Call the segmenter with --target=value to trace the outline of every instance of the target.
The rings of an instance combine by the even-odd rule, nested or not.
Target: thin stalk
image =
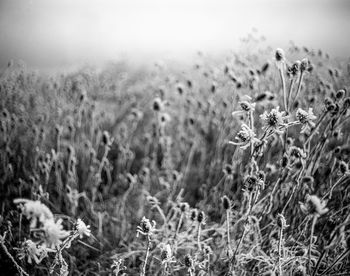
[[[283,70],[280,66],[279,71],[279,72],[282,84],[283,92],[284,106],[284,108],[287,112],[287,100],[286,87],[285,80],[283,72]]]
[[[279,239],[278,244],[278,264],[279,274],[280,276],[284,275],[282,273],[281,256],[281,251],[283,235],[283,227],[280,227]]]
[[[296,100],[301,88],[301,85],[303,77],[304,72],[303,71],[301,73],[300,72],[299,81],[297,89],[295,96],[294,96],[290,106],[293,106],[295,102],[295,100]]]
[[[314,229],[316,224],[317,218],[318,220],[318,215],[314,215],[313,218],[311,228],[310,240],[308,254],[308,269],[310,275],[311,273],[311,251],[313,239]]]
[[[149,256],[150,246],[150,238],[148,234],[147,239],[147,243],[146,254],[142,269],[140,276],[145,276],[146,274],[146,269],[147,261]]]
[[[18,264],[12,255],[11,255],[6,246],[5,243],[6,231],[3,236],[0,236],[0,243],[1,247],[10,260],[11,260],[19,273],[21,275],[29,276],[29,274],[24,271],[22,267]]]
[[[350,249],[348,249],[344,251],[333,263],[330,267],[320,274],[320,276],[324,275],[332,270],[332,268],[344,258],[350,251]]]
[[[198,223],[197,239],[198,250],[201,251],[200,237],[201,233],[201,223]]]

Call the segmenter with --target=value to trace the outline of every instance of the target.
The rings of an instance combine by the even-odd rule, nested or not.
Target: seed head
[[[197,222],[200,224],[205,224],[205,218],[206,220],[205,213],[203,211],[199,211],[197,215]]]
[[[150,222],[150,220],[144,217],[143,217],[141,221],[139,226],[137,228],[137,234],[147,235],[147,236],[151,234],[155,229],[155,225],[156,225],[155,221]]]
[[[300,71],[303,72],[308,69],[308,68],[310,64],[309,60],[307,58],[303,58],[305,59],[302,59],[300,66]]]
[[[283,214],[278,214],[277,217],[277,223],[278,227],[283,228],[281,229],[285,229],[288,225],[286,223],[285,216],[284,218]]]
[[[346,93],[344,89],[341,89],[337,91],[335,96],[337,100],[343,99],[342,98],[345,96],[345,92]]]
[[[283,49],[279,48],[277,48],[275,52],[275,58],[277,62],[283,62],[285,59],[285,55]]]
[[[184,259],[185,266],[192,269],[194,265],[194,261],[191,255],[187,254]]]
[[[301,265],[297,267],[294,271],[293,276],[306,276],[306,268],[303,266]]]
[[[231,207],[231,202],[229,198],[225,195],[225,196],[222,197],[222,205],[225,210],[229,210]]]

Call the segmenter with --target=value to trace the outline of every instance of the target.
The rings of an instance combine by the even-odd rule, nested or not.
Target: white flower
[[[282,130],[286,127],[285,118],[286,120],[288,116],[285,116],[285,112],[284,111],[282,112],[279,111],[279,107],[278,107],[273,109],[269,112],[265,111],[260,117],[264,122],[265,126],[262,128],[266,130],[269,129],[270,129],[278,133],[282,133]]]
[[[327,202],[319,198],[315,195],[307,195],[306,198],[306,203],[299,203],[302,211],[305,213],[309,213],[320,216],[328,212],[329,209],[327,208],[326,207]]]
[[[69,232],[63,229],[62,223],[62,219],[59,219],[56,223],[53,218],[45,221],[43,227],[44,232],[45,232],[44,242],[48,248],[54,248],[62,243],[61,239],[65,239],[68,235],[69,237]]]
[[[80,237],[81,239],[84,235],[89,236],[90,236],[91,232],[90,227],[90,225],[86,225],[80,218],[77,219],[76,230],[77,230]]]
[[[137,226],[137,236],[138,238],[139,234],[147,236],[151,235],[155,230],[156,222],[153,220],[151,223],[150,220],[145,217],[143,217],[141,221],[139,226]]]
[[[314,120],[317,118],[313,113],[312,108],[309,108],[308,112],[300,108],[299,107],[296,113],[296,116],[299,122],[303,125],[302,128],[301,133],[303,133],[305,132],[312,127],[315,127],[315,123],[311,121]]]
[[[249,128],[249,126],[243,123],[241,127],[243,128],[238,132],[238,133],[235,138],[236,139],[239,141],[237,142],[230,141],[229,143],[235,145],[239,146],[243,149],[245,149],[252,143],[259,141],[259,139],[255,138],[256,135],[253,130]]]
[[[29,239],[23,242],[21,248],[19,249],[20,251],[18,254],[19,259],[21,260],[27,257],[27,261],[30,265],[31,264],[33,259],[36,264],[38,264],[46,257],[47,257],[49,251],[53,252],[53,250],[48,249],[44,246],[36,244],[36,243]]]
[[[243,114],[247,112],[253,112],[255,109],[256,103],[252,103],[251,100],[252,100],[251,97],[247,96],[245,97],[249,100],[241,101],[239,103],[241,110],[232,112],[232,116],[239,115]]]
[[[37,221],[41,222],[42,224],[47,220],[51,220],[53,219],[53,215],[49,208],[45,205],[39,201],[34,201],[26,199],[15,199],[14,202],[16,204],[22,204],[21,207],[23,213],[27,218],[31,220],[30,227],[32,229],[37,227]]]

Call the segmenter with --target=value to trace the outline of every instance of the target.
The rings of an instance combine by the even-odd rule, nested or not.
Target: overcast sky
[[[85,61],[96,62],[114,59],[126,54],[132,58],[161,58],[168,55],[180,59],[197,50],[213,53],[237,47],[239,38],[245,35],[255,26],[261,34],[265,35],[270,45],[274,47],[286,45],[290,39],[301,45],[305,45],[316,49],[321,48],[333,55],[350,57],[350,1],[346,0],[188,0],[40,0],[0,0],[0,67],[5,66],[10,58],[23,59],[30,67],[51,67],[74,64]]]

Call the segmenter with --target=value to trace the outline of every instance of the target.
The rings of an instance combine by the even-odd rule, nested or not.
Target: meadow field
[[[158,63],[140,68],[125,61],[112,63],[102,69],[87,66],[73,72],[47,75],[28,69],[23,62],[11,61],[0,77],[0,275],[7,275],[213,275],[294,275],[350,275],[350,142],[350,91],[350,60],[337,60],[320,50],[294,45],[281,49],[261,46],[261,38],[251,35],[243,41],[243,48],[216,59],[199,52],[190,65]]]

